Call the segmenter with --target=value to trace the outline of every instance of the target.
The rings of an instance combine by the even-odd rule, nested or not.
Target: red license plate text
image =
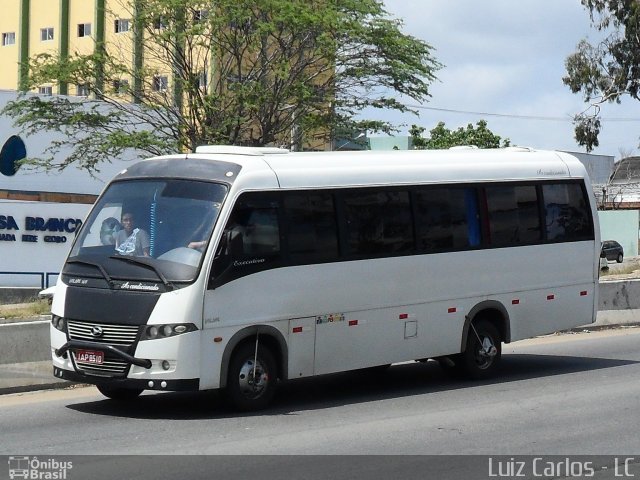
[[[100,351],[86,350],[76,350],[76,361],[85,363],[98,364],[103,364],[104,360],[104,352]]]

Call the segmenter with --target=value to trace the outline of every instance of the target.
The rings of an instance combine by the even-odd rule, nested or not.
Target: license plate
[[[86,350],[76,350],[76,361],[93,364],[99,364],[97,365],[103,364],[104,360],[104,352],[100,351]]]

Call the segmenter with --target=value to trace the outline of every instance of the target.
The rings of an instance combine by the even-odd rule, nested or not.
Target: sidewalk
[[[28,362],[9,364],[0,364],[0,394],[18,393],[30,391],[58,388],[62,388],[73,385],[69,382],[54,378],[52,371],[53,369],[51,361],[41,361],[39,362]]]

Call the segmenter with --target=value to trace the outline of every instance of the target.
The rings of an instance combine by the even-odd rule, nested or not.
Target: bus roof
[[[190,160],[223,162],[241,167],[238,176],[233,181],[241,188],[311,188],[361,186],[370,185],[489,182],[495,180],[528,180],[562,178],[587,178],[586,168],[574,157],[562,152],[538,150],[516,147],[497,149],[482,149],[460,148],[445,150],[379,151],[312,152],[288,152],[284,150],[244,147],[200,147],[196,153],[156,158],[165,160],[176,159],[188,164]]]

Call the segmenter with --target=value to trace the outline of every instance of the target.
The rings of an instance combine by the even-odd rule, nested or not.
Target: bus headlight
[[[52,315],[52,319],[51,322],[54,327],[55,328],[61,332],[65,332],[65,319],[62,317],[56,315]]]
[[[146,326],[142,335],[141,340],[150,340],[166,338],[197,330],[197,327],[191,323],[187,323],[185,324],[172,324],[154,325]]]

